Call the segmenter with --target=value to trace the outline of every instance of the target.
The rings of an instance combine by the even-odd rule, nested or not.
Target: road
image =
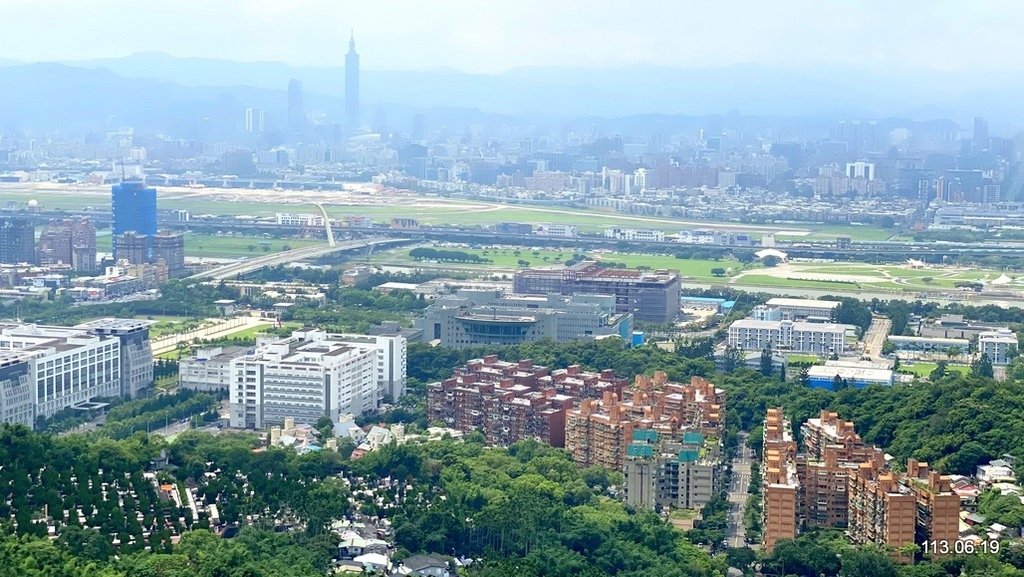
[[[738,548],[749,546],[757,549],[757,545],[748,545],[745,540],[746,536],[743,521],[743,516],[746,504],[751,476],[750,471],[753,460],[750,456],[750,449],[746,446],[747,432],[740,432],[737,454],[732,463],[732,479],[728,494],[728,499],[731,505],[726,532],[726,537],[729,547]]]
[[[154,358],[161,354],[173,351],[179,343],[190,343],[199,339],[210,339],[222,337],[254,327],[261,326],[270,326],[270,322],[266,319],[250,316],[242,316],[225,319],[209,319],[212,324],[208,326],[183,333],[171,335],[158,339],[152,340],[151,347]]]
[[[151,434],[155,434],[160,435],[166,438],[171,438],[192,428],[188,418],[183,421],[185,422],[177,421],[173,422],[162,428],[151,431]]]
[[[873,359],[881,358],[883,347],[892,325],[892,321],[887,317],[878,315],[874,315],[871,323],[864,336],[864,355]]]

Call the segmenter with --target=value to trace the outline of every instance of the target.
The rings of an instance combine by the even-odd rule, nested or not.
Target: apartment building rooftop
[[[837,308],[842,304],[838,301],[808,299],[804,299],[781,297],[775,297],[768,300],[766,303],[769,307],[776,306],[799,308],[816,308],[832,310]]]

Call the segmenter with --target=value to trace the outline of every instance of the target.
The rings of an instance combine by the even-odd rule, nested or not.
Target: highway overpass
[[[336,252],[363,249],[370,247],[394,245],[408,242],[408,239],[399,238],[397,239],[362,239],[340,242],[334,246],[324,245],[307,247],[246,259],[242,261],[221,266],[187,277],[194,280],[225,280],[251,273],[266,267],[270,267],[305,260],[320,258]]]

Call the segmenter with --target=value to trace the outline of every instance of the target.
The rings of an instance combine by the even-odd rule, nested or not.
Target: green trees
[[[760,362],[759,366],[761,375],[767,377],[771,377],[774,372],[774,366],[771,348],[766,346],[761,352],[760,357]]]
[[[723,372],[730,373],[735,370],[744,366],[745,356],[743,352],[739,349],[728,344],[724,351],[723,360]]]
[[[951,374],[926,386],[915,385],[871,386],[860,388],[842,388],[837,391],[805,387],[762,377],[749,371],[741,371],[728,375],[720,375],[716,380],[729,394],[727,420],[749,430],[760,423],[768,406],[785,406],[787,415],[798,425],[826,408],[838,412],[842,418],[854,421],[865,442],[877,445],[896,457],[897,462],[913,457],[933,464],[946,473],[973,474],[976,465],[1006,453],[1024,457],[1024,383],[1013,380],[1000,383],[984,377]]]
[[[490,260],[475,254],[463,251],[445,250],[426,247],[418,247],[409,251],[409,256],[417,260],[431,260],[445,262],[459,262],[482,263],[492,262]]]
[[[871,324],[872,318],[871,310],[867,304],[858,299],[847,297],[827,297],[828,300],[837,300],[842,304],[834,310],[834,322],[853,325],[859,328],[859,334],[863,334]]]
[[[982,353],[971,365],[971,375],[986,378],[994,378],[994,369],[991,360],[986,353]]]

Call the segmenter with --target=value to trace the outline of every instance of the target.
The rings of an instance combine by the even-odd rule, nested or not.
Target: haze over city
[[[895,577],[1024,577],[1024,122],[1020,2],[890,2],[456,1],[0,1],[0,408],[0,577]]]
[[[695,2],[653,0],[625,3],[612,0],[549,2],[530,0],[486,5],[467,0],[346,2],[327,0],[268,1],[258,0],[143,2],[126,9],[122,0],[100,0],[95,2],[8,0],[0,2],[0,18],[16,24],[6,33],[4,57],[30,62],[80,60],[126,56],[134,52],[159,51],[180,57],[216,58],[243,61],[279,61],[298,66],[341,66],[336,39],[353,28],[359,31],[361,47],[374,57],[365,64],[372,70],[426,70],[444,67],[475,73],[495,73],[524,66],[560,66],[602,69],[636,65],[705,68],[750,64],[791,69],[812,66],[837,66],[857,70],[1000,72],[1024,59],[1016,25],[1024,15],[1024,7],[1015,2],[930,2],[926,11],[916,4],[873,0],[862,2],[817,2],[812,0]]]

